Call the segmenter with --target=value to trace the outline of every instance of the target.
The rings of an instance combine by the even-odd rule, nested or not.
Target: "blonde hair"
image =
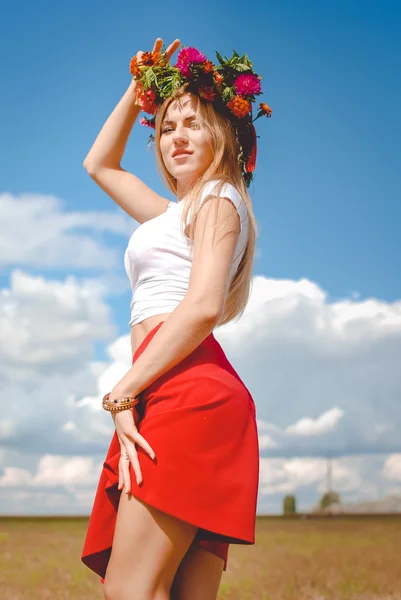
[[[249,224],[247,240],[243,255],[229,286],[224,306],[216,324],[220,326],[242,316],[248,302],[251,290],[256,241],[258,233],[256,219],[253,212],[251,199],[244,181],[238,160],[239,144],[231,122],[223,115],[215,110],[211,102],[204,101],[197,95],[187,91],[185,84],[175,95],[165,100],[156,113],[155,126],[155,144],[157,168],[162,178],[173,193],[177,196],[177,181],[169,172],[165,166],[160,148],[161,125],[168,108],[173,101],[178,100],[187,93],[191,93],[197,100],[198,117],[206,131],[213,153],[213,159],[210,165],[199,178],[183,199],[184,204],[182,212],[181,225],[183,233],[189,211],[193,216],[188,223],[189,229],[188,237],[192,248],[196,223],[196,216],[199,209],[202,189],[206,183],[218,179],[219,183],[213,195],[208,195],[205,200],[218,195],[226,182],[234,186],[240,195],[247,209]],[[214,207],[215,223],[213,234],[214,240],[217,232],[217,220],[218,208],[217,203],[211,203]]]

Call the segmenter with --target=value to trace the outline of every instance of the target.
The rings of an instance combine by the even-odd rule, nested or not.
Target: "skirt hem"
[[[148,505],[168,515],[178,519],[196,527],[200,530],[200,536],[198,530],[198,539],[201,541],[212,541],[222,543],[245,545],[255,545],[255,537],[250,540],[246,538],[231,536],[220,531],[220,532],[212,530],[207,527],[203,527],[197,523],[195,523],[189,518],[182,517],[181,515],[175,513],[169,509],[165,509],[156,501],[147,498],[147,494],[142,493],[142,489],[139,494],[138,494],[136,489],[135,492],[131,491],[131,493],[134,497]]]

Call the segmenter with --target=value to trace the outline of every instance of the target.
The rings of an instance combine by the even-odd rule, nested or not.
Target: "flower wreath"
[[[183,46],[178,54],[176,66],[171,65],[165,51],[161,52],[157,58],[150,52],[144,52],[139,63],[136,56],[130,60],[130,71],[133,77],[138,83],[137,101],[143,111],[154,116],[150,118],[142,117],[139,124],[155,129],[155,112],[167,97],[174,96],[177,90],[185,85],[185,89],[196,94],[205,101],[212,102],[217,110],[229,118],[232,123],[238,139],[240,151],[238,157],[245,183],[249,187],[256,166],[257,138],[253,122],[261,116],[271,117],[272,109],[265,103],[260,103],[256,117],[252,120],[252,105],[256,96],[262,94],[261,83],[262,76],[256,74],[247,55],[240,57],[235,50],[231,59],[223,58],[216,50],[216,55],[220,65],[216,65],[196,48]],[[154,137],[151,133],[148,142],[148,148],[154,141]]]

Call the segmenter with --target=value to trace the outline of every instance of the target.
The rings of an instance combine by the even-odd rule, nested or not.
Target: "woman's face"
[[[177,101],[173,101],[168,108],[161,124],[160,149],[165,166],[171,175],[177,179],[177,195],[179,196],[186,192],[190,187],[203,173],[211,163],[213,159],[212,149],[208,141],[207,134],[200,121],[195,97],[191,93],[187,93]]]

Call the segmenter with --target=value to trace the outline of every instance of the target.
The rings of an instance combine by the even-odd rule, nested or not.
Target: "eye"
[[[200,129],[200,123],[196,121],[192,121],[191,126],[191,127],[194,126],[196,130],[197,129]]]
[[[167,127],[163,129],[162,130],[161,132],[162,134],[167,132],[169,131],[172,131],[172,128]]]

